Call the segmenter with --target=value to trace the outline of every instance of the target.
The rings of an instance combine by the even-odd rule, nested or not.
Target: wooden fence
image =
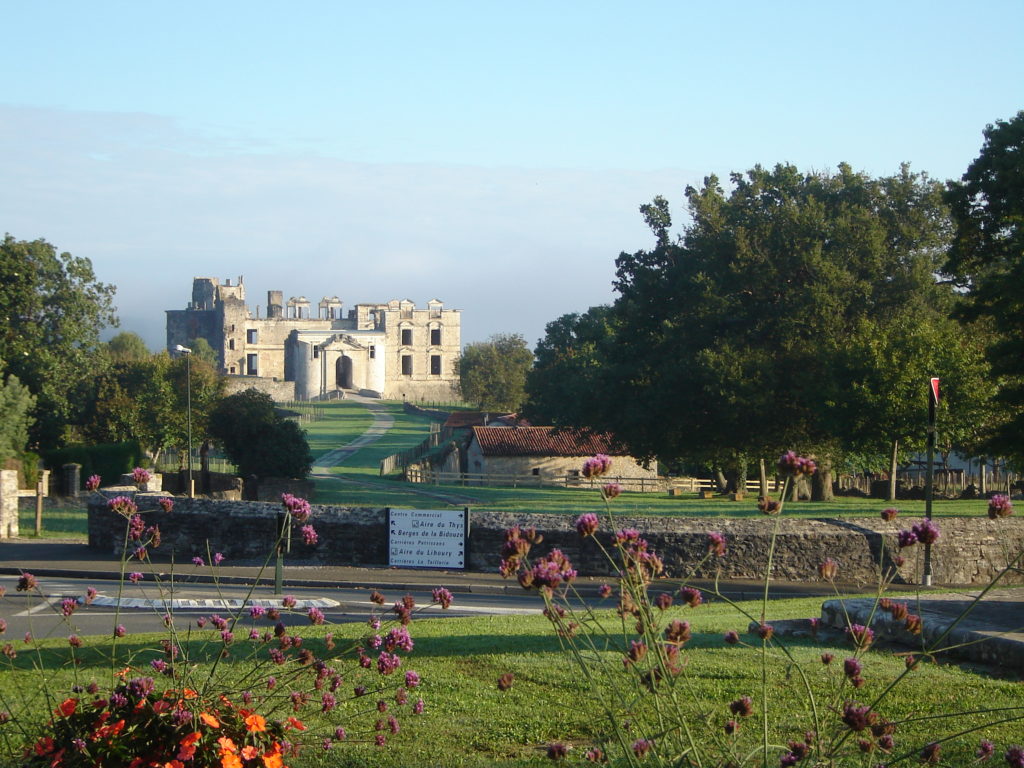
[[[383,476],[405,468],[440,445],[449,435],[436,423],[430,423],[431,432],[426,439],[412,448],[388,456],[381,460],[379,475]]]
[[[594,479],[569,474],[556,476],[527,474],[442,472],[420,467],[410,467],[405,470],[407,482],[440,485],[529,488],[554,487],[579,488],[598,488],[607,483],[618,483],[624,490],[649,493],[670,491],[686,492],[715,491],[715,482],[711,479],[631,477],[604,476]],[[756,494],[759,490],[759,481],[747,481],[747,491]]]

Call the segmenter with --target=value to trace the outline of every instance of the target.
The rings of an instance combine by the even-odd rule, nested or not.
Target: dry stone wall
[[[153,555],[188,563],[192,557],[218,551],[234,561],[264,559],[273,544],[280,503],[176,498],[173,512],[164,514],[157,505],[158,495],[137,494],[136,498],[147,524],[159,524],[164,544]],[[817,578],[817,565],[829,556],[839,563],[841,581],[877,584],[880,568],[894,568],[896,532],[911,523],[885,523],[877,519],[781,519],[772,560],[772,577],[782,580],[809,581]],[[711,577],[719,567],[724,578],[755,579],[762,577],[767,566],[774,518],[628,518],[616,518],[616,528],[637,528],[664,561],[669,576],[683,577],[705,557],[708,531],[720,531],[727,538],[728,554],[695,570],[696,577]],[[1024,520],[1012,518],[992,522],[986,518],[940,518],[942,536],[933,548],[933,571],[935,584],[983,585],[1005,567],[1010,557],[1024,546]],[[536,527],[545,538],[536,551],[540,555],[556,547],[568,555],[582,576],[614,575],[593,539],[580,539],[571,516],[471,512],[467,556],[468,570],[495,571],[505,530],[513,525]],[[295,534],[288,560],[334,565],[385,566],[389,563],[385,509],[314,506],[312,517],[320,541],[310,548]],[[124,519],[106,509],[105,500],[95,495],[89,505],[89,546],[105,552],[119,552],[124,536]],[[904,551],[905,563],[898,568],[898,582],[920,583],[922,570],[922,547],[917,545]],[[1015,573],[1004,584],[1023,584],[1024,575]],[[604,529],[597,534],[607,541],[611,531]]]

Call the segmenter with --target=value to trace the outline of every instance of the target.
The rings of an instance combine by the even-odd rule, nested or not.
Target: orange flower
[[[185,688],[183,692],[185,699],[194,699],[198,697],[198,693],[193,689]]]
[[[66,717],[74,714],[77,708],[78,699],[74,698],[68,698],[60,704],[57,710],[58,713]]]
[[[221,754],[221,764],[222,768],[243,768],[243,764],[240,758],[235,753],[224,751]]]
[[[232,739],[228,737],[220,737],[217,741],[223,751],[234,753],[238,751],[238,748]]]
[[[37,755],[43,756],[48,754],[54,750],[54,742],[52,738],[46,736],[39,739],[35,745],[34,749]]]
[[[269,751],[263,754],[263,761],[265,768],[284,768],[283,760],[281,756],[280,748],[279,744],[275,744],[275,751]]]
[[[291,727],[296,729],[302,731],[306,730],[306,726],[299,720],[290,716],[286,719]]]
[[[181,740],[180,745],[184,747],[194,744],[202,738],[201,732],[193,732],[188,735]]]
[[[185,768],[184,763],[180,760],[176,759],[164,763],[163,768]]]
[[[251,745],[247,745],[242,748],[240,753],[242,758],[247,761],[256,759],[259,755],[259,752],[257,748]]]
[[[266,722],[264,717],[256,713],[252,713],[245,717],[245,721],[246,727],[249,732],[262,732],[266,730]]]
[[[216,728],[220,727],[220,722],[216,717],[209,713],[204,712],[199,715],[201,721],[205,724],[212,728]]]
[[[177,753],[177,758],[180,760],[190,760],[194,757],[196,750],[196,746],[189,744],[191,745],[182,746]]]

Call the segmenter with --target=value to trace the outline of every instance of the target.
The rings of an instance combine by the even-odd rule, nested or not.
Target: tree
[[[16,376],[10,374],[0,388],[0,465],[8,459],[20,456],[25,450],[32,421],[31,413],[36,401],[27,388],[21,384]]]
[[[220,368],[217,352],[212,347],[206,339],[201,337],[190,340],[188,347],[192,350],[192,355],[194,360],[200,360],[206,363],[214,369]]]
[[[45,240],[17,241],[8,233],[0,244],[0,358],[4,363],[0,374],[17,376],[36,398],[30,440],[43,449],[62,444],[67,426],[76,422],[84,403],[83,393],[96,368],[95,353],[99,343],[99,331],[105,327],[118,325],[111,302],[116,288],[96,281],[90,260],[58,252]]]
[[[613,325],[618,342],[607,346],[605,389],[593,398],[599,403],[589,426],[613,431],[640,458],[684,459],[734,467],[737,480],[750,459],[792,447],[818,455],[820,496],[829,495],[831,463],[846,449],[884,450],[884,441],[922,438],[921,418],[894,414],[883,429],[866,420],[893,391],[895,377],[904,377],[897,390],[919,373],[876,356],[850,354],[851,347],[866,347],[879,333],[896,349],[906,328],[941,324],[950,304],[951,289],[935,280],[950,232],[940,184],[905,167],[896,175],[875,180],[841,165],[836,173],[801,173],[788,164],[769,170],[759,166],[744,174],[733,174],[728,194],[713,176],[686,191],[692,222],[674,243],[667,234],[672,222],[662,199],[642,210],[657,239],[654,250],[619,255]],[[858,408],[851,406],[855,384]]]
[[[305,478],[311,469],[312,459],[304,433],[296,423],[282,418],[277,412],[270,396],[255,389],[249,389],[223,398],[210,414],[209,432],[222,446],[226,454],[243,476]]]
[[[106,343],[106,350],[112,362],[121,363],[145,360],[150,358],[151,354],[143,339],[135,333],[126,331],[117,334]]]
[[[987,442],[990,451],[1024,461],[1024,300],[1020,288],[1024,281],[1024,110],[1012,118],[985,127],[983,148],[959,182],[949,182],[946,193],[956,229],[946,268],[965,293],[957,314],[967,323],[987,319],[995,331],[987,351],[995,375],[1000,377],[997,398],[1004,410],[1004,417]]]
[[[467,345],[456,364],[462,398],[485,410],[515,412],[521,407],[525,399],[525,387],[527,374],[534,359],[523,337],[517,334],[495,334],[486,341]]]
[[[528,396],[523,415],[533,423],[560,426],[581,426],[587,424],[596,405],[594,394],[603,390],[605,346],[615,340],[611,306],[604,305],[591,308],[583,314],[574,313],[565,315],[546,325],[544,338],[539,341],[536,349],[534,366],[528,373],[526,387]]]

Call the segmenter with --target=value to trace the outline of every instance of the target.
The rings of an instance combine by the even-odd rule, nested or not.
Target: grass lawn
[[[530,766],[551,765],[544,755],[546,744],[557,739],[573,746],[572,761],[579,764],[586,746],[605,731],[596,689],[586,684],[552,633],[547,619],[537,616],[415,620],[410,628],[417,646],[402,668],[416,670],[423,678],[424,715],[412,716],[405,707],[392,707],[403,728],[387,750],[360,744],[338,745],[328,753],[314,746],[290,764],[295,768],[338,766]],[[758,742],[762,666],[760,652],[749,647],[724,645],[721,633],[746,628],[746,620],[725,604],[707,604],[696,609],[672,607],[668,614],[691,621],[695,634],[684,650],[686,673],[679,680],[680,704],[702,740],[719,733],[728,717],[728,703],[742,695],[753,696],[757,713],[741,730],[741,744],[753,750]],[[1002,716],[1024,714],[1019,682],[998,679],[950,665],[925,663],[877,708],[884,717],[896,723],[897,752],[998,717],[994,715],[952,717],[960,709],[1009,708]],[[903,659],[886,650],[869,653],[864,660],[865,686],[856,692],[842,682],[841,660],[852,653],[849,647],[823,647],[808,641],[789,641],[794,657],[811,682],[826,722],[822,737],[839,730],[828,706],[847,698],[870,703],[904,667]],[[784,745],[786,738],[800,738],[812,720],[792,666],[773,659],[767,667],[769,728],[772,744]],[[372,705],[378,696],[351,700],[329,716],[320,716],[312,705],[300,712],[314,743],[339,724],[358,735],[357,722],[378,717]],[[41,660],[22,650],[16,660],[0,659],[1,704],[18,714],[16,703],[38,689],[39,674],[24,669]],[[79,682],[110,680],[110,665],[103,654],[110,644],[106,638],[91,638],[77,672]],[[772,602],[770,620],[817,615],[818,600],[787,600]],[[944,745],[944,765],[970,764],[979,733]],[[127,638],[140,668],[159,655],[159,634]],[[1003,749],[1022,740],[1020,720],[981,731]],[[56,658],[43,656],[42,663],[60,701],[74,681],[70,670],[55,672]],[[306,646],[320,654],[324,626],[301,630]],[[622,651],[610,650],[601,655],[608,674],[620,674]],[[359,637],[367,628],[361,624],[330,627],[336,636]],[[516,679],[509,691],[497,690],[497,677],[510,671]],[[37,700],[30,715],[40,719],[50,708]],[[826,668],[818,659],[826,649],[838,659]],[[252,665],[226,665],[225,672],[237,676]],[[616,628],[619,618],[607,611],[600,619]],[[757,613],[760,604],[745,604],[747,611]],[[270,667],[283,679],[287,668]],[[782,747],[772,748],[774,766]],[[240,644],[232,653],[236,659],[243,655]],[[348,677],[351,661],[339,668]]]

